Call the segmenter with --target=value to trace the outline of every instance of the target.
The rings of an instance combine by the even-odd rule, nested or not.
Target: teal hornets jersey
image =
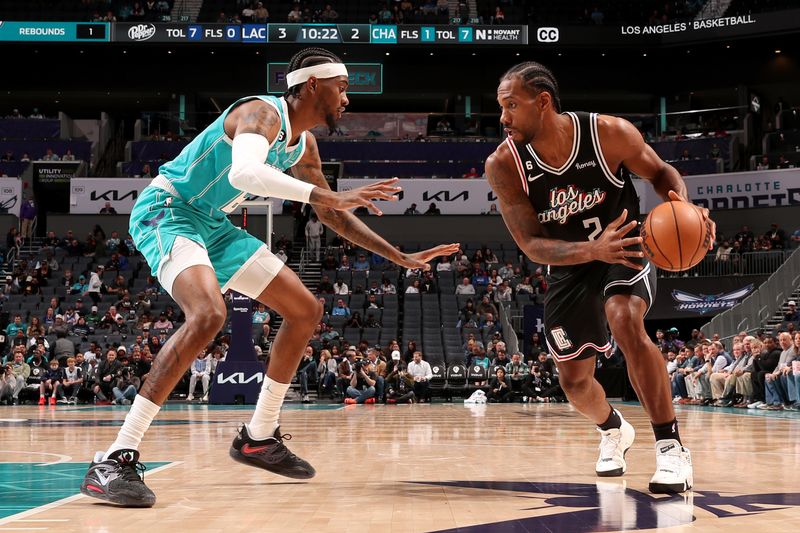
[[[224,121],[231,109],[240,103],[257,98],[273,106],[278,113],[281,123],[278,135],[271,145],[268,156],[265,163],[284,171],[296,164],[305,151],[305,131],[294,146],[287,146],[292,137],[286,101],[282,98],[270,96],[251,96],[237,100],[185,147],[175,159],[161,166],[159,173],[166,178],[185,203],[216,218],[232,212],[247,198],[248,194],[232,186],[228,178],[232,160],[232,139],[227,136],[224,130]]]

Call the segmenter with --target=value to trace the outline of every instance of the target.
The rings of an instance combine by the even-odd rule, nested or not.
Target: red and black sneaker
[[[293,454],[284,444],[283,440],[291,440],[291,434],[280,434],[279,428],[275,429],[274,436],[263,440],[255,440],[249,435],[247,426],[243,425],[233,442],[229,451],[230,456],[236,461],[261,468],[276,474],[297,479],[308,479],[314,477],[316,471],[309,463]]]
[[[146,467],[139,462],[139,451],[130,449],[117,450],[105,461],[100,461],[101,456],[97,456],[87,472],[80,488],[82,494],[105,501],[112,504],[127,507],[151,507],[155,504],[156,498],[154,494],[143,482],[143,475]]]

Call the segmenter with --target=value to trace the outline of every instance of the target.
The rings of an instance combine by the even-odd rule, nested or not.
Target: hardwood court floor
[[[628,473],[622,478],[598,480],[593,471],[599,439],[592,426],[565,404],[463,406],[459,404],[389,406],[287,406],[281,416],[284,430],[294,435],[289,447],[317,467],[317,477],[307,482],[295,482],[235,463],[228,456],[228,448],[239,422],[249,419],[250,408],[167,405],[151,428],[142,446],[142,456],[149,468],[145,479],[159,499],[154,509],[118,509],[99,504],[78,494],[79,483],[94,452],[111,443],[127,410],[122,407],[0,407],[0,531],[127,533],[272,531],[289,532],[406,532],[447,530],[465,532],[577,532],[663,529],[667,531],[797,531],[800,523],[800,413],[745,413],[689,407],[680,408],[681,432],[695,462],[695,490],[686,497],[651,496],[646,489],[654,468],[653,438],[645,415],[638,405],[619,406],[637,431],[637,441],[627,455]]]

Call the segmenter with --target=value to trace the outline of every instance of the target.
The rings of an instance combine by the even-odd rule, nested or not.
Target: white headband
[[[299,69],[291,72],[286,75],[287,84],[290,88],[296,85],[306,82],[310,77],[314,77],[322,79],[326,78],[330,78],[338,76],[348,76],[348,72],[346,66],[341,63],[324,63],[317,65],[311,66]]]

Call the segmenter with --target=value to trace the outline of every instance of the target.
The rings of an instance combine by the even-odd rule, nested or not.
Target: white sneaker
[[[208,403],[209,399],[209,395],[207,394],[206,394],[202,397],[201,402],[204,403]]]
[[[693,484],[693,471],[690,452],[675,439],[665,439],[656,442],[656,471],[649,484],[649,490],[653,493],[681,493],[692,488]]]
[[[194,396],[190,394],[190,395],[187,396],[186,401],[190,401],[188,402],[194,401]]]
[[[633,443],[635,436],[635,429],[618,413],[622,422],[620,429],[615,428],[605,431],[598,429],[602,436],[600,446],[599,444],[600,454],[596,464],[596,472],[599,477],[611,477],[620,476],[624,474],[626,470],[626,463],[624,457],[626,453]]]
[[[528,396],[523,396],[522,400],[524,404],[525,403],[528,403]]]
[[[755,402],[748,404],[747,407],[749,409],[755,409],[762,405],[764,405],[764,402],[759,401],[755,401]]]

